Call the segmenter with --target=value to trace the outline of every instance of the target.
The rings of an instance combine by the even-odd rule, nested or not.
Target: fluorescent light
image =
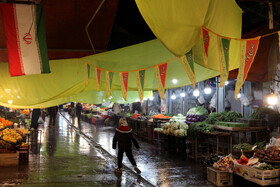
[[[176,95],[173,94],[171,97],[172,100],[175,100],[176,99]]]
[[[9,105],[10,104],[13,104],[13,100],[8,100]]]
[[[199,95],[200,94],[198,89],[194,89],[193,92],[193,96],[198,97]]]
[[[181,93],[180,94],[181,97],[185,97],[185,93],[183,92]]]
[[[178,80],[177,79],[173,79],[172,82],[173,84],[177,84]]]
[[[148,99],[152,101],[153,99],[154,101],[154,97],[152,96]]]
[[[141,100],[137,99],[136,98],[136,102],[139,102]]]

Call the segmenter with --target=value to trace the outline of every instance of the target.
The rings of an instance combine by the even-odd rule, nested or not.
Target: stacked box
[[[1,168],[3,166],[17,166],[19,163],[19,152],[15,152],[17,153],[0,153],[0,164]]]
[[[233,183],[233,174],[228,172],[224,171],[217,170],[212,167],[207,167],[207,177],[208,181],[212,183],[217,186],[231,186]]]

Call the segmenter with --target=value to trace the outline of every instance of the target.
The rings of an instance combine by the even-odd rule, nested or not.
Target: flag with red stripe
[[[11,76],[18,76],[25,75],[46,73],[50,73],[50,69],[48,59],[46,40],[45,31],[44,14],[42,5],[37,5],[15,4],[5,3],[0,5],[2,20],[4,27],[5,36],[6,40],[6,44],[8,52],[9,66],[9,71]]]

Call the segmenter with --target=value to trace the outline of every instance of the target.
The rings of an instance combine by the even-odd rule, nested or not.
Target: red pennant
[[[122,73],[123,79],[123,84],[124,82],[125,89],[127,92],[128,84],[128,72],[124,72]]]
[[[167,70],[167,63],[163,64],[158,66],[159,70],[159,72],[161,80],[163,87],[164,89],[165,87],[166,76]]]

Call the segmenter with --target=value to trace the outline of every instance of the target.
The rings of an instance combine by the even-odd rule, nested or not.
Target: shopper
[[[58,107],[56,106],[52,106],[54,107],[50,107],[48,108],[49,118],[49,125],[55,126],[56,117],[58,109]]]
[[[114,170],[116,171],[114,172],[121,173],[122,173],[122,167],[123,153],[125,152],[129,160],[134,167],[134,169],[139,175],[141,172],[137,167],[135,160],[132,153],[132,142],[137,149],[139,149],[139,145],[137,141],[134,137],[132,133],[132,131],[128,125],[126,119],[122,118],[119,121],[119,126],[116,130],[113,140],[113,149],[116,149],[117,142],[118,144],[118,168]]]
[[[82,104],[81,103],[77,103],[76,106],[76,115],[78,119],[78,123],[80,123],[81,114],[82,110]]]
[[[30,128],[37,129],[38,127],[38,120],[41,115],[41,110],[39,109],[33,109],[32,114],[31,124]]]

